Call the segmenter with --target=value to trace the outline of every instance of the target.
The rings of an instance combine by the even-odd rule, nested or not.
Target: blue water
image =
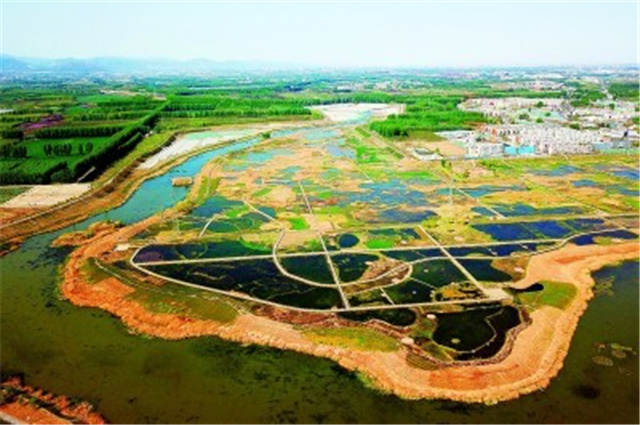
[[[577,173],[581,171],[580,168],[574,166],[568,165],[562,165],[549,170],[531,170],[532,174],[545,176],[558,177],[565,176],[571,174]]]
[[[584,245],[589,245],[597,243],[593,240],[597,237],[605,237],[610,238],[630,240],[637,239],[638,235],[632,232],[625,230],[620,230],[606,231],[584,235],[579,236],[572,239],[571,238],[571,242],[579,246]]]
[[[185,187],[174,187],[171,182],[172,178],[183,176],[193,177],[201,170],[204,165],[212,159],[229,153],[243,150],[260,142],[262,138],[254,138],[249,140],[232,144],[197,155],[172,168],[164,174],[145,181],[124,204],[106,212],[91,217],[73,226],[74,229],[83,229],[96,222],[106,220],[119,221],[125,224],[131,224],[142,220],[169,208],[185,198],[189,189]]]
[[[586,179],[582,179],[580,180],[572,181],[572,185],[575,187],[598,187],[598,184],[592,180]]]
[[[331,144],[326,147],[326,149],[333,158],[342,158],[355,159],[355,154],[353,150],[347,147],[344,147],[340,145]]]
[[[637,169],[626,168],[622,168],[614,171],[613,172],[616,176],[635,181],[638,181],[640,178],[640,171]]]
[[[523,186],[513,185],[508,186],[486,185],[481,185],[481,186],[466,188],[461,188],[459,189],[474,198],[479,198],[488,194],[506,191],[522,191],[527,189]]]
[[[506,217],[510,217],[534,215],[559,215],[578,214],[583,213],[583,209],[576,206],[564,206],[544,208],[538,208],[522,203],[517,203],[509,205],[493,205],[492,207],[501,214]]]
[[[528,229],[532,230],[536,233],[549,238],[564,238],[572,233],[571,229],[561,225],[559,222],[553,221],[542,221],[538,222],[525,223],[525,225]]]
[[[520,224],[516,223],[504,223],[500,224],[496,223],[492,223],[488,224],[475,224],[471,226],[476,229],[490,235],[493,239],[497,241],[528,240],[533,240],[537,239],[536,235]]]
[[[637,189],[632,189],[628,188],[623,185],[610,185],[606,187],[606,191],[615,193],[627,196],[636,196],[636,198],[639,194],[639,190]]]
[[[494,213],[490,210],[484,207],[474,207],[473,206],[472,211],[477,213],[483,216],[492,217],[490,216],[495,216],[495,213]]]

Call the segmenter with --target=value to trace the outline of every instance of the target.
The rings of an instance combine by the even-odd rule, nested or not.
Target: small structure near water
[[[192,184],[193,182],[193,178],[191,177],[174,177],[176,178],[172,178],[172,186],[180,187],[181,186],[188,186]]]

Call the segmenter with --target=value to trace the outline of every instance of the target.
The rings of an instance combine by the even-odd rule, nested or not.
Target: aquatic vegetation
[[[387,298],[384,295],[380,289],[375,289],[357,293],[354,295],[348,297],[349,304],[354,307],[361,306],[386,305],[390,305],[391,304]]]
[[[194,259],[207,259],[225,257],[252,256],[253,255],[266,255],[270,254],[270,248],[247,244],[240,241],[225,240],[212,242],[192,243],[169,245],[154,244],[148,245],[140,249],[133,258],[133,262],[139,263],[148,262]]]
[[[484,196],[490,194],[507,191],[520,191],[527,190],[524,186],[518,185],[501,186],[495,185],[480,185],[482,186],[470,187],[463,187],[458,189],[474,198],[479,198]]]
[[[448,259],[436,259],[417,263],[413,265],[413,270],[411,277],[420,282],[423,282],[434,287],[442,287],[453,283],[465,281],[467,279],[463,273]]]
[[[487,358],[496,354],[502,346],[507,332],[519,324],[521,320],[517,309],[509,306],[494,306],[480,308],[471,308],[459,313],[436,314],[437,320],[436,328],[433,334],[433,340],[441,345],[455,350],[458,360],[469,360],[477,358]]]
[[[461,265],[475,277],[478,281],[497,282],[507,282],[512,280],[512,277],[508,274],[500,270],[493,267],[492,260],[482,260],[460,259],[459,261]]]
[[[389,250],[383,251],[383,254],[388,257],[402,261],[409,262],[420,260],[433,258],[444,257],[443,252],[438,248],[429,248],[425,249],[420,249],[410,250],[406,249],[400,250]]]
[[[638,235],[635,233],[625,230],[613,230],[611,231],[605,231],[583,235],[572,238],[571,242],[577,245],[589,245],[597,243],[598,238],[602,238],[630,240],[637,239]]]
[[[285,270],[292,274],[315,282],[322,283],[333,284],[334,282],[331,272],[328,265],[327,260],[325,255],[311,255],[313,256],[295,257],[283,257],[278,259]]]
[[[494,240],[501,241],[528,240],[534,240],[539,238],[534,233],[521,224],[517,223],[490,223],[486,224],[473,224],[472,227],[490,235]]]
[[[509,217],[527,216],[536,215],[561,215],[578,214],[583,213],[583,208],[576,206],[562,206],[538,208],[532,206],[524,203],[519,202],[514,204],[496,204],[492,205],[492,208],[504,216]]]
[[[400,308],[396,309],[373,310],[361,311],[352,311],[339,313],[339,316],[347,319],[361,322],[365,322],[372,319],[380,320],[390,324],[403,327],[412,325],[415,321],[417,316],[413,310],[406,308]]]
[[[359,350],[374,351],[395,351],[399,345],[397,340],[374,330],[363,328],[352,328],[344,327],[342,328],[331,328],[309,329],[304,332],[304,335],[319,344],[354,348]]]
[[[524,225],[526,227],[534,232],[534,233],[539,234],[543,237],[552,238],[564,238],[572,233],[572,229],[566,227],[561,224],[561,222],[555,221],[542,221],[538,222],[528,222]]]
[[[385,291],[395,304],[428,302],[432,301],[433,288],[426,284],[413,279],[410,279],[402,283],[385,288]]]
[[[532,309],[537,309],[544,305],[555,307],[561,309],[565,309],[571,302],[577,293],[577,289],[574,285],[567,283],[546,281],[538,283],[542,286],[542,290],[537,290],[525,292],[518,292],[518,298],[522,304]]]
[[[399,229],[392,228],[388,229],[372,229],[367,231],[366,235],[367,239],[366,246],[371,249],[387,249],[399,246],[405,246],[414,244],[423,245],[430,244],[431,241],[423,240],[414,228],[401,228]]]
[[[338,292],[335,288],[311,286],[292,279],[282,275],[270,259],[254,260],[227,262],[184,264],[158,265],[150,265],[144,267],[157,274],[181,281],[192,283],[207,288],[243,293],[255,298],[300,308],[325,309],[343,306]]]
[[[597,365],[609,367],[613,366],[613,360],[605,356],[600,355],[598,356],[594,356],[592,359],[593,363],[597,364]]]
[[[331,256],[331,260],[337,268],[340,280],[343,282],[350,282],[358,280],[364,273],[368,267],[368,263],[375,261],[379,258],[378,256],[369,254],[336,254]]]

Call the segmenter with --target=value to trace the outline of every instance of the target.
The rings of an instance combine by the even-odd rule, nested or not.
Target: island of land
[[[441,399],[492,404],[544,389],[561,369],[580,319],[595,291],[592,273],[607,265],[638,258],[638,194],[637,111],[608,91],[586,85],[581,89],[604,97],[583,99],[579,91],[509,89],[475,90],[468,88],[394,94],[382,92],[339,94],[276,91],[266,97],[207,93],[125,96],[108,92],[82,98],[86,110],[63,120],[64,115],[23,110],[4,119],[5,156],[0,173],[16,185],[2,188],[2,254],[17,250],[34,234],[59,230],[51,245],[69,252],[60,269],[60,296],[77,306],[102,309],[119,318],[132,332],[167,339],[214,336],[244,344],[258,344],[328,358],[356,373],[367,386],[408,399]],[[617,113],[607,131],[624,131],[620,138],[586,126],[602,107]],[[120,124],[84,126],[71,123],[114,114]],[[27,407],[15,400],[0,405],[1,413],[19,416]],[[35,392],[18,381],[7,381],[6,391]],[[29,411],[44,411],[55,404],[48,399]],[[66,411],[62,418],[87,421],[88,413],[79,419]]]

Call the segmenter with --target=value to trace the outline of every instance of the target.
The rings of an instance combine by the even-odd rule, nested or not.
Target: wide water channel
[[[598,366],[593,361],[598,343],[613,342],[638,349],[638,262],[628,262],[601,270],[594,275],[598,281],[613,281],[613,295],[603,295],[593,300],[581,321],[564,368],[547,390],[494,406],[472,405],[442,401],[407,401],[366,388],[355,374],[346,371],[329,360],[258,346],[243,346],[213,337],[202,337],[179,341],[165,341],[131,333],[118,319],[97,309],[76,307],[59,297],[58,272],[70,250],[49,248],[51,241],[60,234],[106,218],[133,223],[173,205],[185,196],[186,189],[171,187],[170,178],[180,175],[194,175],[210,159],[255,145],[257,138],[200,154],[173,168],[163,175],[146,181],[124,205],[66,229],[29,238],[20,249],[0,259],[0,323],[2,334],[0,357],[2,375],[23,374],[27,384],[40,387],[52,392],[90,400],[109,421],[123,423],[319,422],[415,423],[420,422],[633,422],[638,423],[638,358],[614,359],[614,367]]]

